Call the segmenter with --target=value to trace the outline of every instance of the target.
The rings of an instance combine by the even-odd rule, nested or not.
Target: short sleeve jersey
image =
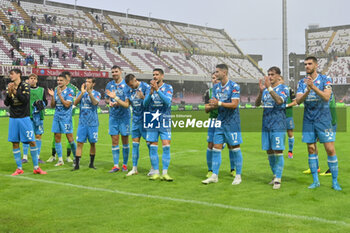
[[[153,113],[159,110],[159,113],[161,113],[160,119],[162,119],[164,117],[170,118],[171,114],[171,103],[169,106],[165,104],[163,100],[162,100],[157,92],[153,92],[153,93],[151,96],[151,100],[149,106],[149,111]],[[164,83],[163,84],[160,88],[159,86],[158,92],[162,92],[170,101],[172,100],[173,92],[173,88],[171,85]]]
[[[72,103],[69,108],[64,107],[64,106],[57,94],[57,88],[54,93],[54,96],[56,104],[54,118],[58,120],[61,120],[67,118],[72,117]],[[61,94],[64,100],[71,102],[73,102],[74,98],[74,91],[70,88],[67,87],[67,88],[63,90]]]
[[[289,95],[289,89],[286,85],[282,84],[280,84],[272,89],[276,92],[278,96],[283,99],[283,103],[279,105],[277,104],[267,89],[264,89],[263,93],[262,94],[262,105],[264,109],[263,114],[263,125],[262,130],[286,130],[286,123],[285,118],[286,120],[285,108],[287,99]]]
[[[106,89],[112,92],[115,91],[116,95],[123,101],[127,101],[125,100],[128,99],[128,94],[130,90],[130,89],[126,84],[124,80],[123,80],[119,83],[117,83],[113,80],[107,84]],[[115,107],[111,107],[110,110],[110,116],[112,116],[119,119],[126,119],[126,118],[130,119],[130,110],[129,108],[125,108],[121,106],[117,106]],[[110,99],[111,102],[117,102],[113,99]],[[106,95],[106,98],[109,99],[109,97],[110,96]]]
[[[318,95],[312,89],[304,101],[304,121],[313,122],[317,122],[321,121],[323,122],[327,122],[332,120],[329,106],[329,101],[325,101]],[[323,91],[327,89],[331,89],[332,80],[329,76],[321,75],[319,74],[313,82],[316,87],[320,90]],[[305,82],[306,78],[304,78],[299,81],[298,85],[297,94],[304,94],[307,90],[307,85]]]
[[[144,105],[144,100],[139,98],[138,96],[138,92],[143,92],[141,93],[145,96],[149,94],[151,89],[149,85],[148,84],[144,82],[140,82],[139,87],[135,89],[130,88],[129,92],[128,93],[128,98],[132,106],[133,115],[133,119],[132,119],[134,123],[141,122],[143,122],[144,113],[147,109]]]
[[[90,97],[88,93],[86,92],[85,92],[82,97],[80,103],[79,125],[95,127],[99,125],[97,109],[99,105],[93,105]],[[92,90],[92,94],[95,99],[99,102],[101,98],[101,94],[97,91],[96,90]],[[77,96],[79,96],[81,92],[79,92]]]
[[[214,85],[213,90],[212,97],[224,103],[231,103],[233,98],[234,99],[240,99],[240,87],[238,84],[231,80],[229,80],[223,87],[221,83]],[[240,120],[239,107],[238,107],[234,109],[225,108],[219,105],[218,109],[218,113],[217,120],[221,120],[221,126],[228,127],[232,129],[239,130],[240,130]]]

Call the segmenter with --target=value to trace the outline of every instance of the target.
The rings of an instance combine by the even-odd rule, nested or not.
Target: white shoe
[[[50,156],[50,158],[45,162],[52,162],[56,160],[56,157],[54,156]]]
[[[135,168],[135,171],[133,168],[132,170],[128,172],[126,176],[128,176],[137,175],[138,173],[138,172]]]
[[[236,175],[232,183],[232,185],[238,185],[242,182],[241,175]]]
[[[63,161],[59,161],[55,164],[56,168],[57,166],[61,166],[65,164],[64,163]]]
[[[207,179],[202,181],[203,184],[216,183],[218,182],[218,176],[216,174],[212,174],[212,176]]]
[[[279,179],[275,178],[274,181],[273,188],[274,190],[279,189],[280,189],[281,185],[281,179]]]
[[[66,160],[66,161],[70,163],[74,161],[70,158],[70,157],[69,155]]]
[[[267,184],[272,185],[274,184],[275,176],[273,176],[272,180]]]
[[[157,173],[156,172],[153,168],[151,168],[148,174],[147,175],[147,176],[151,176]]]

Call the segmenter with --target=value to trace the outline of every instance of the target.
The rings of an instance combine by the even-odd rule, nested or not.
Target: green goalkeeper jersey
[[[336,105],[335,99],[333,94],[332,93],[331,99],[329,104],[332,120],[332,125],[336,125],[337,124],[337,120]]]
[[[208,89],[205,95],[205,104],[208,104],[210,99],[212,98],[212,88]],[[218,109],[213,109],[215,110],[211,110],[209,113],[209,118],[217,118],[218,114]]]
[[[45,95],[44,88],[40,87],[36,86],[38,87],[31,87],[30,92],[30,117],[33,118],[33,114],[32,116],[33,110],[33,103],[39,100],[42,100],[47,106],[47,101]],[[41,121],[42,120],[44,119],[44,111],[41,111],[40,114]]]
[[[75,96],[73,97],[76,97],[79,91],[79,89],[74,85],[70,83],[66,86],[70,88],[74,91]]]
[[[74,85],[70,83],[66,86],[72,89],[74,93],[74,99],[76,98],[78,93],[79,93],[79,89]],[[78,108],[74,108],[73,111],[73,115],[77,114]],[[74,104],[73,102],[72,105]]]
[[[289,87],[289,91],[290,95],[288,97],[286,104],[292,103],[293,101],[296,97],[295,93],[293,89]],[[293,107],[289,107],[287,108],[286,109],[286,118],[293,117]]]

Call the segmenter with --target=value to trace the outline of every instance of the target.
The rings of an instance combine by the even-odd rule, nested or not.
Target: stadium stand
[[[22,0],[20,6],[16,1],[0,0],[1,5],[0,12],[0,65],[27,65],[32,67],[58,69],[108,71],[114,65],[118,65],[122,68],[124,73],[134,73],[147,80],[151,78],[150,74],[154,68],[159,67],[164,69],[165,73],[171,77],[174,88],[174,102],[179,103],[202,103],[202,93],[207,88],[206,83],[218,63],[226,63],[229,67],[229,77],[236,80],[254,82],[264,74],[252,59],[243,53],[237,45],[224,30],[133,15],[126,16],[122,13],[94,9],[55,2],[46,1],[46,5],[40,0]],[[246,95],[241,99],[249,102],[253,97]],[[199,81],[195,84],[185,84],[186,80]],[[47,86],[55,85],[54,79],[49,80]],[[191,89],[184,91],[185,86],[192,85]],[[344,33],[340,33],[335,38],[342,37]],[[100,90],[104,88],[101,83]]]
[[[199,64],[202,64],[208,73],[212,73],[215,69],[215,66],[220,63],[218,57],[205,55],[198,55],[196,54],[191,57],[191,58]],[[231,71],[229,71],[231,75],[232,75]]]
[[[121,66],[125,72],[134,72],[135,68],[129,64],[126,60],[117,53],[114,51],[109,49],[105,49],[104,46],[98,45],[91,46],[87,46],[84,44],[76,44],[78,47],[78,53],[83,57],[85,57],[85,54],[92,54],[92,60],[88,59],[87,62],[88,62],[95,68],[101,69],[106,70],[104,69],[109,69],[115,64],[119,64],[120,68]]]
[[[9,65],[13,63],[13,61],[17,59],[17,58],[21,59],[22,57],[17,50],[13,49],[13,59],[11,53],[12,45],[2,36],[0,36],[0,64],[5,64]]]
[[[167,73],[176,75],[207,76],[218,62],[227,62],[232,69],[229,74],[236,78],[255,78],[262,75],[261,71],[245,56],[223,30],[202,27],[198,26],[134,16],[125,17],[119,13],[108,12],[80,7],[72,9],[71,5],[47,2],[46,6],[37,0],[21,1],[21,6],[7,0],[2,0],[2,11],[10,22],[7,26],[8,29],[14,26],[26,25],[32,31],[26,35],[21,34],[18,29],[8,32],[7,37],[14,36],[8,43],[2,42],[3,64],[12,64],[8,50],[15,46],[15,40],[19,39],[20,45],[15,54],[16,59],[22,53],[23,60],[27,54],[33,55],[35,60],[39,61],[41,55],[45,55],[43,64],[39,62],[38,66],[47,66],[49,57],[48,52],[50,48],[54,54],[58,49],[60,55],[65,54],[66,58],[58,57],[53,58],[52,68],[71,68],[78,69],[83,67],[82,62],[87,66],[83,68],[96,69],[108,69],[114,64],[118,64],[124,67],[126,72],[134,72],[149,73],[154,67],[159,66],[163,67]],[[91,55],[92,59],[85,59],[86,54]],[[71,56],[75,48],[77,56]],[[78,47],[70,47],[71,42]],[[12,15],[7,15],[10,9]]]
[[[308,38],[307,42],[308,46],[308,50],[307,50],[309,54],[315,54],[320,52],[324,52],[326,48],[326,46],[329,40],[333,33],[333,32],[331,29],[330,31],[312,32],[308,34]]]
[[[343,77],[350,76],[350,57],[338,57],[337,59],[333,60],[332,64],[328,70],[327,74],[332,77]]]
[[[21,5],[28,15],[36,17],[36,23],[37,27],[42,28],[46,34],[51,35],[55,32],[59,31],[62,35],[67,34],[74,31],[75,37],[80,38],[97,41],[107,41],[105,34],[97,30],[92,21],[87,17],[83,11],[74,9],[54,6],[45,6],[41,4],[36,4],[29,2],[23,1]]]
[[[206,73],[200,68],[198,64],[191,60],[186,59],[185,55],[180,53],[164,52],[162,52],[161,55],[168,63],[168,64],[172,64],[172,66],[183,74],[190,75],[205,75]]]
[[[333,40],[332,39],[332,43],[330,44],[328,52],[331,52],[346,53],[349,48],[350,42],[350,28],[345,28],[347,29],[341,29],[337,30]]]
[[[324,28],[310,29],[306,30],[306,35],[307,53],[310,55],[316,55],[319,59],[319,71],[332,77],[350,77],[350,25],[343,26],[329,27]]]
[[[33,55],[35,60],[40,61],[40,56],[44,54],[44,64],[48,64],[48,59],[53,58],[53,63],[52,67],[61,68],[80,68],[81,64],[80,60],[76,57],[72,57],[72,53],[62,42],[52,43],[51,41],[43,40],[32,39],[20,38],[21,46],[22,49],[25,54],[29,54]],[[64,52],[68,56],[64,59],[62,56]],[[51,57],[49,57],[49,51],[51,48]],[[57,58],[56,54],[60,55]]]
[[[350,83],[350,25],[344,25],[342,26],[329,27],[309,29],[306,30],[306,43],[307,47],[306,50],[308,55],[314,55],[318,57],[319,64],[318,71],[333,78],[334,85],[333,86],[334,93],[337,101],[344,103],[349,103]]]
[[[16,9],[10,1],[6,0],[0,0],[1,9],[3,13],[7,18],[7,19],[11,21],[12,20],[16,20],[20,21],[23,20],[23,19],[20,14],[20,13],[16,11]]]
[[[177,42],[173,40],[169,34],[162,30],[158,23],[149,21],[129,18],[122,17],[118,16],[110,15],[109,17],[117,24],[118,24],[128,38],[132,39],[135,43],[142,44],[149,44],[153,43],[158,46],[158,48],[168,49],[175,48],[179,49],[181,47]]]
[[[174,69],[170,70],[169,66],[156,55],[153,53],[147,50],[146,50],[126,48],[122,50],[124,55],[130,60],[132,60],[135,65],[143,72],[148,73],[152,73],[153,69],[157,67],[162,67],[166,73],[177,74]]]

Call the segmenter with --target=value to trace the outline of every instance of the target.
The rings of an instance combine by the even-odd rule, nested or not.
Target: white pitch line
[[[313,222],[317,222],[329,224],[339,225],[343,225],[347,227],[350,227],[349,223],[342,221],[332,220],[311,216],[297,215],[278,212],[259,209],[248,208],[242,207],[209,202],[193,200],[187,199],[175,198],[163,196],[144,194],[140,193],[135,193],[109,189],[79,185],[69,183],[52,181],[39,179],[30,178],[30,177],[21,176],[1,175],[6,177],[13,178],[24,179],[32,181],[51,184],[60,185],[82,189],[89,190],[105,192],[114,193],[122,195],[155,199],[183,203],[193,204],[212,207],[235,210],[236,211],[241,211],[255,213],[265,215],[269,215],[288,218],[292,218],[301,220],[305,220]]]

